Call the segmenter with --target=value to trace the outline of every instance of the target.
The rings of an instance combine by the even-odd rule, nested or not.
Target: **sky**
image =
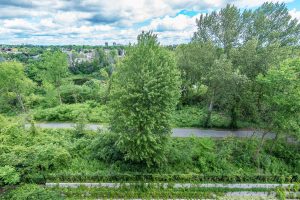
[[[252,9],[261,5],[265,0],[0,0],[0,44],[24,44],[47,45],[64,45],[68,44],[85,45],[103,45],[106,41],[111,45],[114,41],[118,44],[135,43],[137,35],[143,31],[153,30],[158,36],[160,43],[165,45],[185,43],[189,42],[196,29],[196,20],[201,13],[205,13],[220,9],[229,3],[233,4],[242,9]],[[300,0],[268,0],[275,2],[285,2],[292,17],[300,20]]]

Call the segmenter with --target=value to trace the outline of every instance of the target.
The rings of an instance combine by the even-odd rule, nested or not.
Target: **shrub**
[[[175,127],[197,127],[201,126],[201,121],[203,120],[204,114],[203,110],[199,107],[195,106],[185,106],[178,110],[176,110],[172,116],[172,125]]]
[[[198,106],[185,106],[181,108],[177,110],[176,110],[172,116],[172,125],[175,127],[203,127],[205,119],[205,114],[206,116],[204,109]],[[229,118],[219,113],[215,112],[213,112],[211,118],[211,126],[215,128],[226,128],[229,126],[229,122],[230,122]]]
[[[20,177],[18,172],[16,172],[15,168],[5,165],[7,166],[1,167],[0,168],[0,186],[3,185],[13,185],[19,182],[20,181]]]
[[[32,184],[27,184],[23,185],[14,190],[9,191],[4,197],[5,200],[58,200],[63,199],[59,194],[58,192],[51,191],[44,188],[40,186]]]
[[[38,146],[34,146],[35,152],[36,152],[34,162],[33,164],[41,170],[51,170],[64,167],[67,166],[71,157],[68,151],[65,149],[61,147],[55,145],[49,144],[50,145]]]
[[[88,103],[80,104],[65,104],[57,106],[52,108],[42,109],[35,110],[33,114],[35,120],[42,121],[77,121],[80,117],[83,114],[87,114],[87,119],[85,120],[92,122],[96,122],[107,123],[108,121],[107,107],[104,105],[100,105],[96,104],[96,105],[92,102],[86,102]]]
[[[105,161],[109,163],[114,163],[112,162],[123,160],[123,155],[117,147],[116,144],[117,138],[118,138],[116,134],[115,133],[107,132],[102,132],[104,133],[100,133],[94,140],[90,147],[91,149],[92,157],[99,160]]]

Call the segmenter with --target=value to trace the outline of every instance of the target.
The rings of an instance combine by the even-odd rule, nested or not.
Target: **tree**
[[[112,85],[113,75],[114,72],[118,61],[117,54],[116,50],[110,50],[110,51],[107,55],[104,51],[104,57],[107,62],[106,63],[106,64],[100,71],[101,76],[106,80],[107,84],[106,94],[105,95],[103,99],[105,103],[107,102],[109,98]]]
[[[117,146],[124,154],[126,159],[134,162],[146,164],[149,166],[155,164],[161,164],[164,160],[164,147],[171,133],[170,118],[179,97],[179,89],[180,85],[179,78],[179,74],[173,56],[165,49],[160,46],[157,40],[157,36],[151,32],[143,33],[138,36],[138,43],[128,48],[126,59],[123,60],[115,73],[112,86],[111,107],[112,111],[111,124],[112,130],[118,134]]]
[[[240,13],[240,10],[235,7],[231,5],[227,5],[226,8],[221,9],[219,12],[215,11],[210,14],[205,14],[207,15],[202,14],[199,19],[196,20],[198,30],[194,34],[193,41],[202,42],[211,42],[218,47],[223,49],[228,56],[230,50],[235,47],[239,46],[242,41],[243,35],[243,28],[245,28],[245,21],[247,21],[249,14],[244,15]]]
[[[24,96],[33,86],[33,84],[31,80],[25,76],[24,69],[23,65],[21,63],[17,62],[3,62],[1,63],[0,64],[0,89],[1,93],[7,93],[12,92],[15,96],[23,112],[27,111],[25,105],[24,100]]]
[[[300,127],[300,58],[294,59],[288,59],[278,66],[274,67],[269,70],[264,77],[262,74],[257,77],[257,82],[262,88],[263,92],[262,105],[259,109],[259,128],[265,130],[268,132],[274,132],[278,134],[293,134],[300,137],[299,133]]]
[[[230,60],[224,55],[219,59],[215,60],[214,64],[213,64],[208,72],[207,77],[204,82],[208,87],[207,97],[209,104],[207,115],[204,123],[204,127],[211,127],[211,116],[215,103],[224,110],[228,112],[231,119],[229,126],[231,128],[237,128],[237,124],[238,116],[240,112],[240,108],[243,102],[243,94],[245,94],[246,86],[248,81],[247,77],[239,73],[239,71],[233,69],[233,66]]]
[[[211,69],[214,62],[218,57],[217,48],[210,42],[194,42],[192,43],[180,45],[177,47],[175,52],[176,54],[177,63],[181,72],[182,84],[181,88],[182,92],[181,96],[181,100],[183,104],[189,103],[193,103],[193,101],[197,101],[197,95],[195,96],[193,92],[195,88],[197,89],[201,88],[203,82],[207,77]],[[202,95],[199,91],[197,94]]]
[[[258,163],[259,155],[264,143],[265,136],[271,132],[276,134],[275,140],[281,135],[283,135],[287,138],[291,136],[293,137],[300,138],[300,69],[300,58],[286,60],[278,66],[273,67],[264,75],[260,74],[257,78],[257,83],[263,94],[259,107],[257,107],[257,119],[258,117],[257,129],[262,131],[262,137],[254,158]]]
[[[300,37],[300,24],[296,19],[292,19],[285,4],[273,3],[265,3],[254,11],[250,10],[241,11],[234,6],[228,5],[219,11],[215,11],[209,14],[202,14],[197,21],[198,30],[194,34],[191,42],[200,45],[204,43],[210,43],[216,50],[215,57],[211,57],[214,62],[205,62],[202,58],[205,53],[199,49],[190,50],[186,49],[183,56],[179,56],[179,64],[181,69],[185,69],[192,64],[197,67],[187,68],[190,71],[184,79],[191,80],[196,76],[202,83],[208,86],[207,100],[209,103],[207,118],[205,125],[209,127],[210,117],[214,104],[218,104],[220,108],[230,114],[232,128],[237,126],[237,121],[236,117],[239,112],[247,110],[247,114],[255,115],[254,111],[249,111],[254,107],[260,107],[260,100],[263,94],[263,91],[257,91],[256,78],[260,73],[264,75],[267,73],[271,66],[287,58],[297,54],[296,50]],[[230,74],[224,73],[217,74],[218,71],[222,71],[223,64],[212,65],[211,63],[222,61],[222,57],[225,57],[231,64]],[[217,87],[212,88],[215,84],[226,80],[226,82]],[[223,88],[216,93],[214,88]],[[220,70],[213,68],[220,67]],[[213,52],[211,48],[208,52]],[[242,96],[247,94],[247,98]],[[226,78],[221,76],[227,76]]]
[[[257,38],[260,46],[263,47],[271,45],[277,42],[282,46],[295,46],[299,45],[300,35],[300,25],[297,19],[292,19],[288,9],[284,3],[265,3],[255,10],[252,15],[252,19],[248,26],[252,30],[248,33],[250,38]]]
[[[63,78],[67,77],[68,71],[68,67],[67,58],[66,54],[63,53],[59,51],[54,51],[56,52],[46,52],[42,54],[42,58],[43,70],[42,70],[40,75],[43,81],[53,84],[57,92],[60,104],[62,104],[62,100],[61,96],[60,87],[62,84]]]

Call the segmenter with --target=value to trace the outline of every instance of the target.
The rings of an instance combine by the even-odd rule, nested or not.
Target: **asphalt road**
[[[189,128],[174,128],[172,131],[172,136],[175,137],[188,137],[192,136],[199,137],[207,137],[222,138],[230,136],[241,137],[249,137],[253,136],[257,137],[261,137],[263,135],[260,133],[256,133],[251,130],[217,130],[211,129]],[[35,123],[36,127],[45,128],[67,129],[71,129],[75,127],[75,123],[57,123],[51,122],[47,123]],[[104,125],[96,124],[87,124],[85,129],[92,130],[104,129],[106,128]],[[274,134],[270,133],[266,135],[266,138],[274,138]],[[28,128],[30,127],[30,124],[28,124],[24,125]]]

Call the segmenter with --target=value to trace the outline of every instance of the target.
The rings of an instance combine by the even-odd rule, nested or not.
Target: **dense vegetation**
[[[160,46],[156,35],[151,32],[142,32],[137,39],[137,43],[129,46],[108,48],[88,46],[55,46],[47,47],[29,46],[11,47],[18,48],[19,53],[1,53],[0,63],[0,198],[9,199],[63,199],[59,188],[45,189],[34,184],[52,181],[79,182],[138,182],[142,181],[154,183],[169,182],[300,182],[300,176],[300,34],[300,24],[296,19],[292,19],[285,5],[276,3],[266,3],[254,10],[242,10],[230,5],[218,11],[203,15],[197,20],[197,29],[190,43],[171,48]],[[171,127],[232,128],[245,128],[262,133],[262,137],[237,138],[231,137],[221,139],[203,138],[171,138]],[[208,198],[213,198],[211,191],[197,188],[186,191],[167,188],[159,191],[155,197],[167,197],[194,198],[198,195]],[[35,121],[68,121],[77,123],[73,130],[53,129],[40,129],[35,126]],[[90,189],[91,198],[101,197],[122,198],[122,191],[130,190],[125,187],[117,191],[113,189]],[[157,190],[151,187],[138,186],[131,189],[133,198],[146,198]],[[84,125],[90,121],[108,125],[108,130],[90,131],[86,130]],[[64,189],[63,194],[72,199],[81,190]],[[214,190],[214,194],[223,194],[223,190]],[[265,136],[271,132],[275,137],[271,139]],[[24,128],[27,123],[32,125],[28,128]]]
[[[237,139],[233,137],[217,140],[209,138],[170,138],[165,148],[166,162],[159,167],[151,168],[144,168],[142,163],[138,164],[124,159],[123,155],[114,144],[114,135],[108,132],[100,132],[80,131],[80,129],[68,130],[43,130],[36,128],[24,130],[21,124],[9,121],[1,117],[1,136],[0,157],[1,161],[0,176],[1,185],[11,185],[24,182],[30,183],[61,182],[129,182],[141,181],[158,183],[163,182],[181,182],[185,183],[216,182],[290,182],[300,181],[300,165],[299,144],[288,143],[282,139],[275,143],[267,139],[258,157],[255,157],[260,140],[252,138]],[[108,191],[104,190],[98,194],[107,195]]]

